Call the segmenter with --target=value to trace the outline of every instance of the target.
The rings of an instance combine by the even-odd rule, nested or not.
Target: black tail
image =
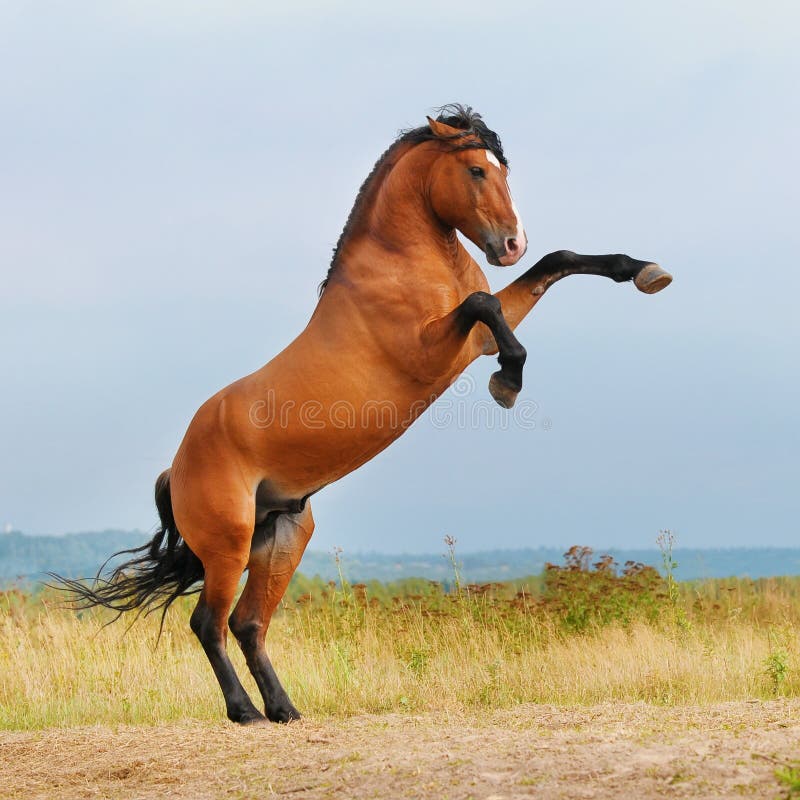
[[[155,487],[155,500],[161,524],[151,541],[143,546],[115,553],[101,567],[90,586],[82,581],[63,578],[53,573],[48,574],[58,582],[58,588],[70,591],[73,596],[72,608],[80,609],[101,606],[117,611],[116,619],[125,612],[137,609],[145,613],[162,608],[161,623],[169,606],[180,596],[198,592],[202,587],[195,584],[203,578],[204,569],[200,560],[189,548],[178,532],[173,515],[170,491],[170,473],[168,469],[158,477]],[[127,554],[135,556],[114,569],[108,577],[101,577],[105,567],[111,559]]]

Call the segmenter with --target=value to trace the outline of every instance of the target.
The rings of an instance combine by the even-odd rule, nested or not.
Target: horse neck
[[[363,257],[372,260],[379,257],[389,267],[392,262],[403,263],[406,271],[409,263],[419,259],[440,261],[449,265],[460,257],[461,248],[454,229],[444,226],[433,212],[427,198],[427,178],[437,153],[421,144],[407,149],[394,158],[391,168],[385,172],[367,197],[368,205],[361,212],[359,222],[353,229],[343,249],[340,270],[345,278],[354,278],[358,263]]]

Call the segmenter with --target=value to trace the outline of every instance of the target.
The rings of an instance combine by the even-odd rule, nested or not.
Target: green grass
[[[788,764],[776,770],[776,776],[784,789],[786,798],[791,798],[800,797],[800,763]]]

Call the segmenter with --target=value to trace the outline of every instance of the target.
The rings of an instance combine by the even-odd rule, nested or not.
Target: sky
[[[317,289],[360,183],[400,129],[421,124],[434,107],[450,102],[471,103],[501,136],[511,165],[510,183],[529,237],[529,252],[517,267],[498,270],[473,251],[497,290],[549,251],[564,248],[586,253],[622,252],[659,262],[674,275],[674,284],[654,297],[591,275],[569,278],[551,289],[517,332],[528,351],[523,394],[525,420],[489,406],[486,385],[496,363],[483,357],[433,410],[379,457],[314,497],[315,549],[437,552],[449,534],[463,551],[540,546],[650,547],[661,528],[671,528],[684,548],[798,544],[800,273],[800,52],[796,44],[800,7],[795,2],[469,2],[340,3],[159,2],[0,3],[0,521],[30,534],[154,527],[153,481],[170,462],[196,407],[219,388],[264,364],[300,332],[315,307]]]

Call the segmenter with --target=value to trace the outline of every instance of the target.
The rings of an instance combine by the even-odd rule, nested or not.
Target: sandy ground
[[[774,775],[776,761],[800,758],[800,699],[682,708],[614,704],[570,709],[532,705],[486,714],[445,715],[437,714],[364,716],[346,719],[305,720],[287,726],[265,725],[242,729],[230,724],[179,723],[152,727],[98,727],[28,732],[0,732],[0,798],[260,798],[285,795],[294,798],[533,798],[697,798],[780,797],[781,787]]]

